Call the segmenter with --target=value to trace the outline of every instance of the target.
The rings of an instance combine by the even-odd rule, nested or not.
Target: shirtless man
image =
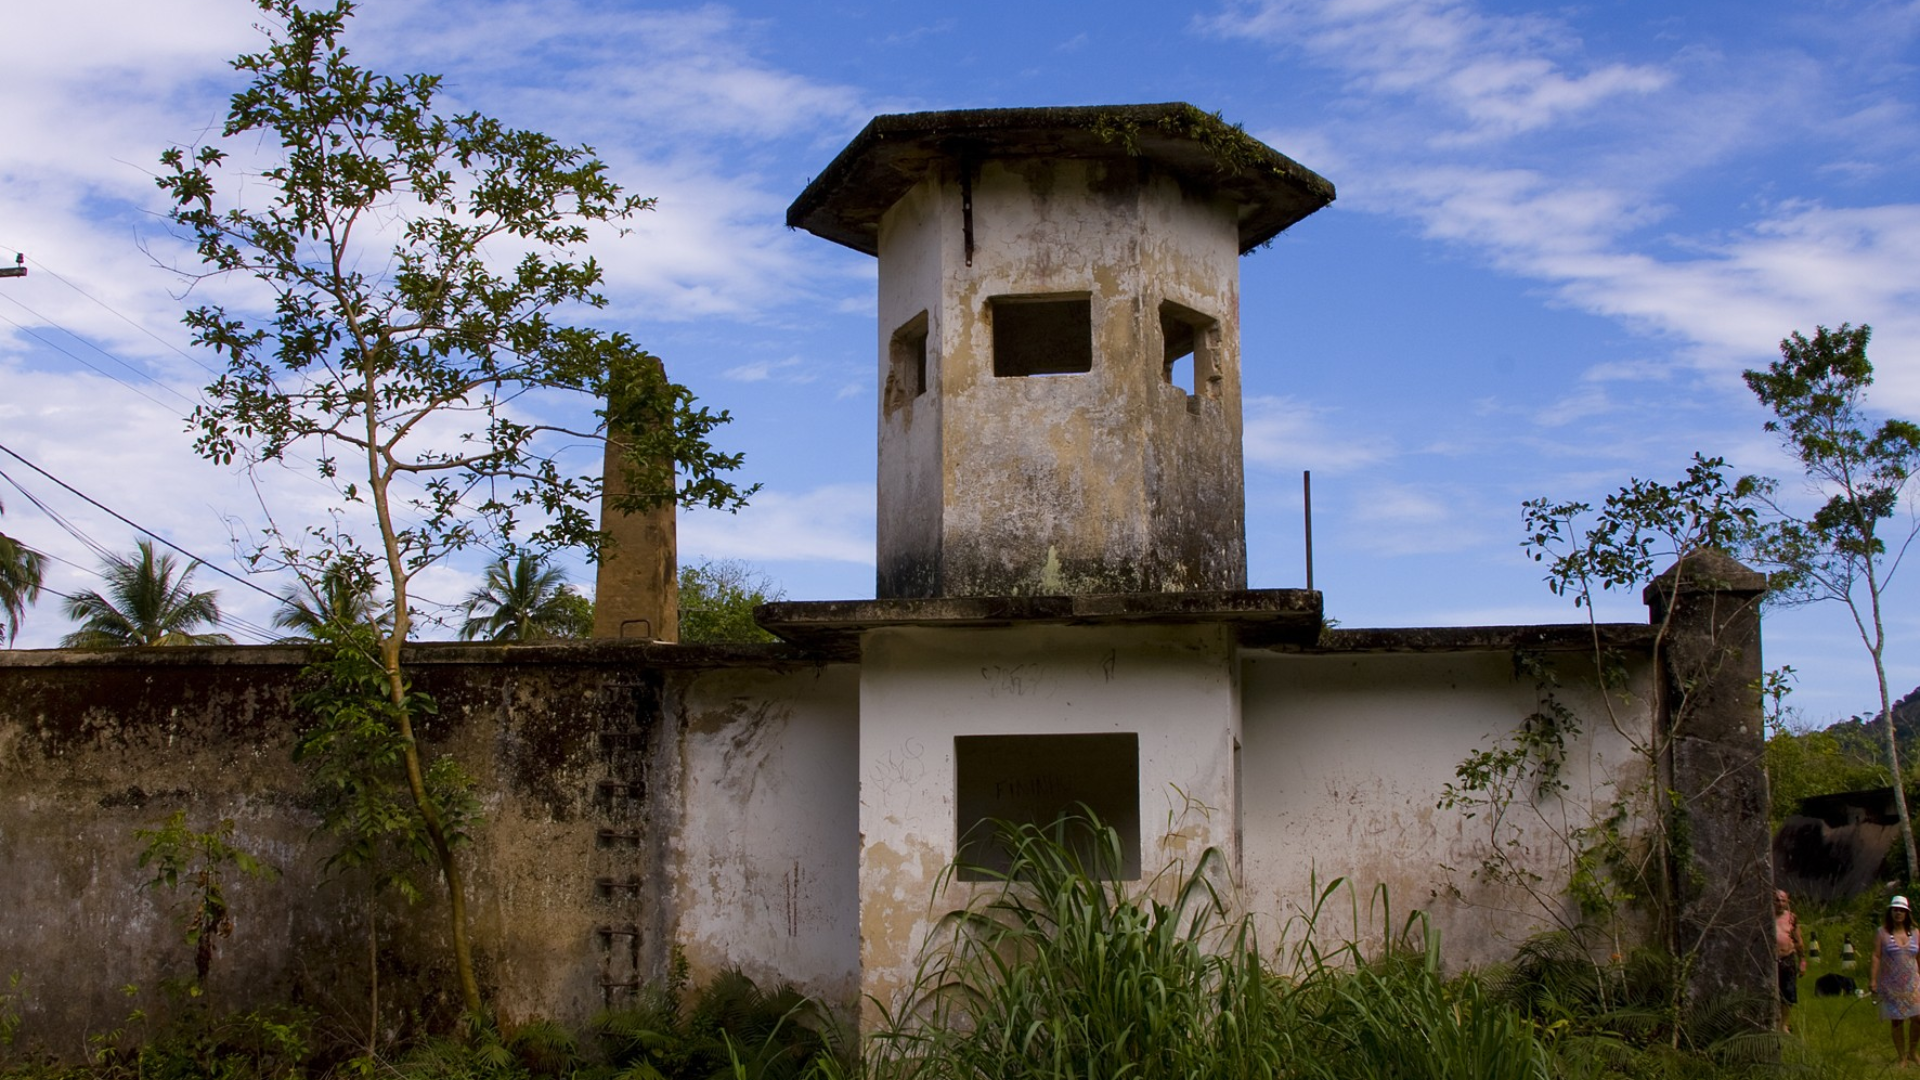
[[[1789,1022],[1790,1009],[1797,1001],[1797,978],[1806,971],[1805,949],[1796,915],[1792,912],[1788,895],[1784,890],[1775,890],[1775,941],[1778,973],[1780,1005],[1779,1010],[1780,1028],[1783,1032],[1790,1031]]]

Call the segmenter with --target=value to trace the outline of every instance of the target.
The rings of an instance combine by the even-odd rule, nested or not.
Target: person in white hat
[[[1897,1066],[1920,1062],[1920,933],[1916,933],[1909,901],[1905,896],[1896,895],[1891,899],[1871,957],[1870,980],[1879,1005],[1881,1018],[1890,1021]]]

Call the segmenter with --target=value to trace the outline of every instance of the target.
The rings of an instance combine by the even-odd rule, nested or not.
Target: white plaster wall
[[[949,230],[958,231],[957,205],[941,198],[941,178],[937,170],[908,192],[882,219],[879,246],[878,357],[879,407],[877,540],[879,597],[935,595],[940,545],[942,486],[941,402],[945,356],[942,293],[942,213],[950,213]],[[890,359],[893,334],[924,310],[927,314],[928,387],[916,397],[895,381]]]
[[[907,984],[933,918],[966,902],[975,887],[955,881],[936,897],[935,885],[955,855],[956,832],[953,740],[956,735],[1107,733],[1135,732],[1139,735],[1142,868],[1147,877],[1172,862],[1197,860],[1205,847],[1220,847],[1232,865],[1231,758],[1235,665],[1230,637],[1219,627],[1106,628],[1019,627],[1000,629],[885,629],[866,635],[860,687],[860,878],[863,993],[890,1002]]]
[[[698,980],[735,964],[764,986],[784,978],[842,1008],[851,1008],[858,988],[857,787],[858,672],[849,664],[780,673],[734,669],[703,675],[687,692],[680,744],[681,819],[670,850],[677,937]]]
[[[1488,853],[1490,818],[1436,807],[1462,759],[1515,729],[1538,706],[1534,683],[1516,679],[1509,653],[1249,655],[1242,670],[1244,895],[1248,907],[1260,915],[1270,939],[1300,930],[1293,920],[1333,878],[1346,878],[1351,890],[1338,895],[1320,929],[1335,940],[1377,941],[1415,908],[1429,912],[1450,964],[1477,964],[1508,958],[1514,944],[1574,913],[1564,894],[1570,849],[1554,837],[1590,820],[1590,811],[1645,777],[1645,765],[1609,720],[1599,695],[1573,686],[1579,676],[1569,669],[1557,698],[1575,709],[1585,735],[1569,745],[1565,798],[1548,802],[1540,814],[1518,806],[1508,820],[1526,832],[1516,853],[1541,879],[1539,897],[1475,880],[1472,873]],[[1651,728],[1649,664],[1640,660],[1631,672],[1632,700],[1616,698],[1622,729],[1644,739]],[[1389,915],[1380,911],[1375,890],[1384,885]]]

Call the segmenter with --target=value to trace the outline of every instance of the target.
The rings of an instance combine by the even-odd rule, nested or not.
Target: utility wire
[[[10,300],[29,314],[151,382],[187,405],[196,408],[205,402],[187,396],[161,380],[118,357],[79,333],[21,303],[3,292],[0,297]],[[8,323],[54,350],[162,408],[172,412],[174,407],[157,399],[120,377],[63,348],[34,330],[4,315],[0,315],[0,320]],[[289,470],[304,480],[337,493],[337,488],[310,472],[303,470]],[[283,452],[282,457],[286,460],[317,467],[317,463],[297,453]],[[182,351],[184,356],[212,374],[219,373]],[[410,477],[401,480],[403,488],[413,486]],[[119,316],[132,324],[131,318]],[[158,336],[146,331],[158,340]]]
[[[17,490],[33,505],[45,514],[77,541],[91,550],[103,561],[112,560],[120,557],[37,497],[34,493],[1,469],[0,477]],[[271,642],[284,635],[231,614],[222,614],[219,623],[262,641]],[[104,581],[105,577],[97,568],[85,566],[54,553],[36,549],[22,544],[29,552]],[[41,590],[71,601],[73,596],[42,586]],[[210,566],[218,572],[219,567],[196,558],[195,565]]]
[[[143,533],[203,565],[284,604],[284,599],[189,552],[81,493],[2,444],[1,449],[69,491]],[[221,374],[217,370],[58,273],[38,259],[29,259],[30,264],[213,376]],[[37,319],[57,329],[191,406],[202,404],[67,327],[6,294],[0,294]],[[85,360],[11,318],[0,314],[1,319],[49,347],[162,408],[170,407],[123,379]],[[103,559],[113,555],[11,478],[0,474],[39,509]],[[309,482],[332,489],[331,485],[304,470],[291,470]],[[284,454],[285,458],[312,464],[298,455]]]
[[[235,630],[262,643],[273,643],[285,635],[230,614],[223,614],[217,624]],[[25,549],[44,559],[62,564],[74,570],[104,580],[103,576],[97,568],[88,567],[54,553],[30,548]],[[49,586],[41,585],[38,591],[68,601],[76,599],[73,594],[66,593]],[[90,538],[76,534],[76,538],[91,547],[97,547]],[[19,483],[0,471],[0,479],[5,479],[19,490]],[[23,494],[30,494],[21,489]]]
[[[10,293],[0,293],[6,299],[41,322],[56,328],[139,377],[148,381],[192,405],[198,404],[195,400],[187,397],[142,367],[123,359],[104,347],[29,306]],[[20,327],[25,331],[31,333],[26,327]]]
[[[5,321],[50,348],[65,355],[76,362],[111,380],[160,407],[171,412],[175,408],[136,387],[110,372],[67,350],[35,331],[4,315],[0,315],[0,321]],[[177,391],[170,391],[179,396]]]
[[[68,519],[41,500],[37,495],[0,469],[0,479],[4,479],[23,495],[30,503],[58,525],[63,530],[102,559],[111,557],[111,553]],[[35,552],[48,557],[55,557],[43,552]]]
[[[91,294],[49,267],[42,260],[31,258],[27,261],[34,267],[64,284],[75,292],[111,313],[167,348],[213,375],[218,376],[218,371],[190,353],[162,337],[141,323]]]
[[[94,499],[39,466],[0,442],[0,450],[79,498],[180,554],[238,583],[272,599],[277,604],[283,602],[277,594],[200,557]]]

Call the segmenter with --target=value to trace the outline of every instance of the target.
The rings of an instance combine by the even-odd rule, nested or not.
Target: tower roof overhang
[[[1245,254],[1335,199],[1332,183],[1220,118],[1185,103],[1139,105],[989,109],[892,114],[875,117],[788,208],[787,224],[870,255],[877,255],[881,218],[907,191],[940,162],[1051,158],[1144,161],[1176,177],[1184,185],[1225,199],[1238,209],[1239,250]]]

